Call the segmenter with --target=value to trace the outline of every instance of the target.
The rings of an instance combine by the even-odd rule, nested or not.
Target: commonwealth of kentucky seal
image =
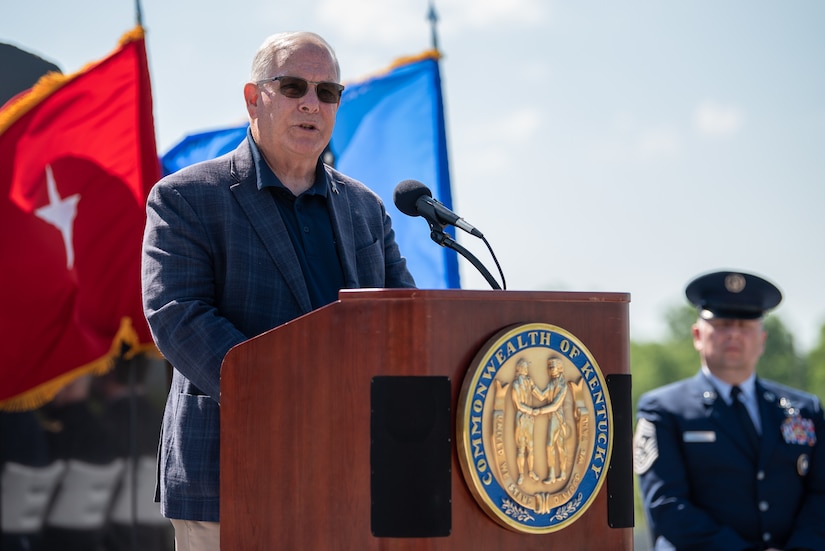
[[[508,328],[491,338],[478,354],[466,375],[459,398],[457,421],[458,453],[465,480],[480,506],[498,523],[515,531],[540,534],[559,530],[572,523],[585,512],[597,495],[606,476],[612,450],[613,428],[611,404],[604,379],[595,359],[577,338],[563,329],[549,324],[531,323]]]

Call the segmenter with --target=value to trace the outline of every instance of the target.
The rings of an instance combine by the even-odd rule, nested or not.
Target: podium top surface
[[[578,302],[630,302],[630,293],[626,292],[551,291],[517,290],[470,290],[456,289],[438,290],[416,289],[382,289],[344,289],[339,292],[339,301],[376,300],[428,300],[494,300],[527,301]]]

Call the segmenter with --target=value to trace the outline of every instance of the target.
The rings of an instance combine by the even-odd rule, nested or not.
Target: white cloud
[[[531,141],[536,137],[542,124],[543,113],[538,108],[525,107],[510,113],[504,119],[497,121],[494,134],[498,136],[502,139],[510,143],[523,143]]]
[[[711,100],[707,100],[699,104],[694,113],[694,125],[700,133],[708,135],[722,136],[735,134],[740,130],[744,123],[744,116],[740,109],[735,106],[722,105]]]
[[[626,111],[615,112],[610,122],[610,130],[609,135],[594,139],[592,149],[595,158],[600,162],[621,164],[645,162],[676,158],[681,154],[683,146],[682,137],[677,129],[665,126],[644,126],[639,122],[634,114]]]
[[[344,2],[337,0],[322,0],[317,3],[316,15],[320,21],[334,29],[337,34],[354,43],[381,45],[395,44],[421,35],[421,30],[426,24],[426,10],[420,1],[406,0],[397,0],[390,2],[383,0],[348,0]],[[410,22],[423,23],[414,25]]]
[[[435,7],[440,16],[443,11],[445,22],[450,21],[451,30],[466,28],[477,30],[509,24],[527,24],[531,26],[538,26],[547,22],[549,9],[547,0],[444,0]]]
[[[511,170],[515,166],[523,165],[525,160],[519,159],[530,144],[536,141],[543,124],[543,114],[538,108],[526,107],[504,113],[497,113],[489,118],[480,117],[471,125],[448,132],[452,137],[452,153],[456,154],[451,162],[458,164],[461,159],[472,160],[466,168],[472,181],[490,179],[488,175]]]
[[[620,133],[628,133],[633,131],[637,126],[637,121],[635,115],[627,111],[618,111],[613,114],[610,124],[611,128]]]
[[[519,146],[530,143],[536,140],[543,125],[544,115],[537,107],[525,107],[506,112],[488,113],[487,117],[478,117],[471,126],[454,129],[455,135],[474,149],[493,147],[501,147],[511,150],[515,149]]]
[[[356,43],[389,45],[429,36],[428,5],[420,0],[395,0],[391,2],[384,0],[319,0],[315,13],[319,21],[349,42]],[[443,0],[435,6],[438,19],[437,28],[440,34],[458,34],[466,30],[482,30],[510,25],[536,27],[546,22],[549,14],[547,4],[541,0]]]
[[[682,147],[681,139],[678,132],[672,129],[664,128],[648,129],[643,132],[639,138],[637,145],[637,155],[643,160],[670,158],[677,156],[680,152]]]

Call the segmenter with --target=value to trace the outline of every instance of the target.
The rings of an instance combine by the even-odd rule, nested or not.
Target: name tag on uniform
[[[685,431],[683,434],[683,442],[690,443],[707,443],[716,441],[716,435],[715,431]]]

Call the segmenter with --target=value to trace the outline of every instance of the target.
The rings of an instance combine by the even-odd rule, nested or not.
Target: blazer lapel
[[[336,240],[338,252],[343,272],[345,288],[358,288],[359,284],[356,265],[356,250],[350,201],[347,191],[347,186],[334,178],[327,168],[327,176],[329,184],[328,203],[330,210],[332,229]]]
[[[251,156],[248,145],[237,150],[237,154],[233,157],[233,175],[237,181],[230,188],[252,227],[259,236],[269,255],[295,297],[302,310],[308,312],[312,310],[309,294],[296,253],[277,207],[267,191],[258,189]]]

